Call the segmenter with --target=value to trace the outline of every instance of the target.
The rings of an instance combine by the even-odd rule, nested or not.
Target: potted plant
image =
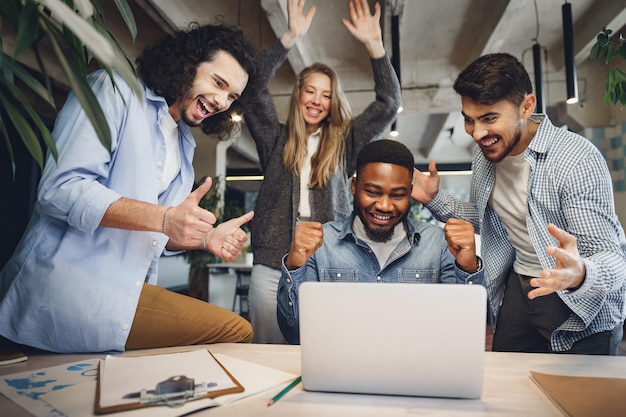
[[[612,30],[607,28],[603,28],[602,32],[597,35],[597,39],[590,52],[590,58],[593,63],[600,62],[610,66],[605,79],[605,86],[606,92],[604,98],[606,104],[610,103],[626,105],[626,72],[615,65],[611,65],[615,62],[614,58],[621,58],[622,65],[626,58],[626,45],[624,37],[620,34],[611,36]]]
[[[85,79],[94,58],[110,75],[114,71],[120,74],[138,96],[143,95],[134,67],[111,33],[105,28],[103,11],[99,0],[80,1],[46,0],[1,0],[0,5],[0,18],[2,22],[3,35],[13,42],[3,39],[0,43],[0,109],[0,135],[6,148],[15,175],[15,160],[7,126],[15,127],[20,139],[39,166],[43,167],[44,156],[46,146],[56,159],[57,151],[49,130],[37,112],[26,98],[26,89],[56,111],[49,74],[51,66],[58,65],[66,77],[70,88],[76,93],[103,145],[110,147],[110,134],[107,122],[96,98]],[[115,3],[134,40],[137,33],[134,17],[126,0],[116,0]],[[34,76],[22,58],[28,54],[33,57],[32,61],[39,76]],[[46,53],[51,51],[56,62],[51,61]],[[13,43],[14,47],[10,53],[6,48]]]

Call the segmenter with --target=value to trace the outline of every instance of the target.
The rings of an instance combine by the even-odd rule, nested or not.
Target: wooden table
[[[199,412],[193,415],[210,417],[225,416],[346,416],[371,417],[418,416],[422,415],[435,416],[562,416],[561,410],[554,404],[529,377],[529,370],[553,374],[626,378],[626,357],[486,352],[484,391],[480,400],[470,400],[318,393],[302,391],[301,384],[297,386],[272,407],[267,407],[268,400],[278,393],[282,387],[267,391],[225,406]],[[213,353],[220,353],[294,374],[300,374],[300,346],[249,344],[217,344],[206,347]],[[29,352],[29,361],[19,364],[0,366],[0,375],[39,369],[105,355],[60,355]],[[4,397],[0,395],[0,414],[4,416],[25,417],[30,415]],[[127,352],[123,355],[135,355],[174,352],[199,348],[195,346]],[[123,417],[131,414],[113,414]]]

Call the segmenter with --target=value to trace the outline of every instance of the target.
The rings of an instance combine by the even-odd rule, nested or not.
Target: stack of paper
[[[208,391],[204,398],[214,398],[221,395],[243,392],[243,388],[206,349],[188,352],[134,357],[121,357],[108,355],[105,359],[100,362],[96,409],[96,413],[114,412],[163,404],[152,404],[139,401],[139,394],[142,390],[155,391],[157,384],[173,377],[179,377],[183,376],[194,380],[195,384],[209,384]]]

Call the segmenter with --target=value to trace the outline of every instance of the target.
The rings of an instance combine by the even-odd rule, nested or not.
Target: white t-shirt
[[[524,153],[514,156],[507,156],[500,162],[495,164],[495,182],[489,203],[501,220],[507,232],[509,241],[516,250],[516,257],[513,267],[518,274],[539,277],[542,269],[539,259],[531,242],[526,221],[528,186],[528,181],[530,170],[530,165],[524,158]]]
[[[299,217],[310,218],[311,214],[309,198],[309,187],[311,171],[311,159],[317,150],[320,140],[321,128],[310,135],[307,141],[307,154],[300,173],[300,190],[299,213]]]
[[[400,242],[400,241],[406,237],[406,231],[402,222],[398,223],[395,227],[392,237],[388,242],[379,242],[371,240],[367,235],[363,223],[359,217],[355,216],[353,223],[353,230],[356,236],[369,245],[377,258],[380,268],[384,267],[389,257]]]
[[[160,127],[165,139],[166,148],[163,175],[161,181],[160,193],[164,192],[179,173],[181,164],[181,156],[178,129],[178,125],[170,114],[166,113],[166,115],[160,118]]]

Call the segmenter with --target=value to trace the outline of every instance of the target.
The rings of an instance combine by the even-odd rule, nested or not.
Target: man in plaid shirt
[[[623,334],[626,264],[626,238],[615,211],[611,177],[605,160],[597,148],[583,137],[553,125],[545,114],[533,114],[536,102],[529,76],[521,63],[510,54],[498,53],[480,57],[463,70],[455,82],[454,89],[461,97],[465,129],[477,142],[472,167],[473,171],[469,202],[458,200],[439,190],[439,179],[434,160],[429,165],[430,177],[415,170],[412,197],[424,204],[440,222],[455,216],[470,221],[482,239],[481,256],[485,263],[485,277],[489,298],[490,319],[494,330],[493,351],[547,352],[616,355]]]

